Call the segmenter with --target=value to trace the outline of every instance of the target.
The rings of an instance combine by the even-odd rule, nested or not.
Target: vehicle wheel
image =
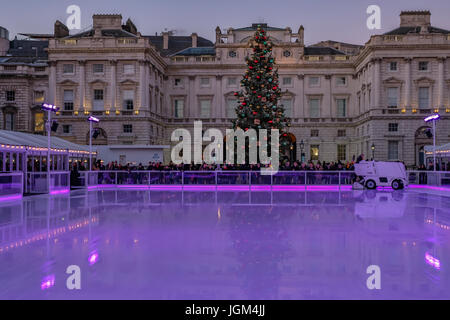
[[[376,184],[375,181],[371,180],[368,180],[365,185],[367,189],[374,189],[376,188]]]
[[[398,180],[394,180],[392,183],[392,188],[395,190],[403,189],[404,186],[403,185],[402,181]]]

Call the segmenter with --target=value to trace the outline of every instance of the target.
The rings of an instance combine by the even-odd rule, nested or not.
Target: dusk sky
[[[217,25],[223,29],[244,27],[256,22],[264,22],[277,27],[291,27],[295,33],[301,24],[305,26],[305,43],[310,44],[323,40],[334,40],[362,44],[369,40],[370,34],[383,33],[399,26],[399,13],[403,10],[430,10],[432,14],[432,25],[450,30],[450,0],[444,0],[342,0],[338,1],[322,0],[279,0],[275,1],[263,0],[229,0],[225,1],[213,0],[101,0],[16,0],[12,1],[2,1],[0,15],[0,25],[8,29],[12,38],[18,33],[24,32],[35,33],[53,33],[53,23],[58,19],[65,23],[67,19],[66,8],[73,3],[81,8],[82,30],[91,27],[93,13],[121,13],[124,19],[131,18],[143,35],[153,35],[165,30],[175,30],[175,35],[188,35],[194,32],[211,40],[215,39],[214,31]],[[366,7],[377,4],[381,7],[382,30],[368,30],[366,26]]]

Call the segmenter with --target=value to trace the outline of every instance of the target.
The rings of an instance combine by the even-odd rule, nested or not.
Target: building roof
[[[403,26],[405,27],[400,27],[390,31],[384,34],[385,35],[397,35],[416,34],[420,34],[423,27],[419,26]],[[427,32],[429,33],[433,33],[450,34],[450,31],[444,29],[438,28],[431,26],[425,26]]]
[[[1,58],[0,59],[0,64],[21,65],[44,66],[48,65],[47,64],[47,60],[46,59],[31,57],[3,57]]]
[[[47,148],[48,144],[47,140],[47,136],[27,133],[21,132],[4,130],[0,130],[0,145],[23,146],[41,148]],[[52,136],[51,139],[51,148],[54,149],[68,150],[72,153],[77,153],[77,151],[84,152],[88,152],[90,147],[76,144],[60,138]]]
[[[145,36],[149,41],[152,44],[156,47],[159,52],[164,56],[169,56],[177,53],[185,49],[192,47],[192,36],[174,36],[170,35],[168,43],[168,49],[163,49],[163,35],[160,36]],[[206,39],[202,37],[197,37],[197,47],[212,47],[215,45],[211,41]]]
[[[265,31],[285,31],[285,29],[274,27],[268,26],[267,23],[254,23],[250,26],[241,28],[233,29],[235,31],[256,31],[259,24]]]
[[[310,47],[305,47],[304,51],[304,55],[346,55],[345,53],[334,48],[330,47],[324,47],[308,46]]]
[[[121,29],[102,29],[101,32],[102,36],[108,37],[129,38],[133,38],[137,37],[137,36],[125,30]],[[94,29],[90,29],[90,30],[79,33],[65,37],[68,38],[80,38],[93,37],[95,32]]]
[[[214,56],[215,54],[215,48],[213,47],[190,47],[174,54],[172,55],[175,56],[199,56],[210,55]]]
[[[46,59],[48,55],[45,49],[48,48],[49,41],[25,40],[21,40],[15,39],[10,42],[10,48],[8,51],[8,55],[15,57],[25,57],[44,58]]]

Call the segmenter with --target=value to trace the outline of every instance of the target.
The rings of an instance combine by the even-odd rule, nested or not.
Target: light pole
[[[433,125],[433,168],[434,170],[432,171],[436,171],[436,121],[440,119],[440,115],[438,114],[434,114],[425,118],[424,121],[428,123],[428,122],[432,121]]]
[[[47,185],[48,191],[50,194],[50,167],[51,147],[51,113],[54,112],[56,113],[59,109],[59,107],[57,107],[51,104],[47,104],[45,103],[40,107],[44,110],[47,111],[47,127],[46,125],[47,133],[48,146],[47,155]]]
[[[89,131],[89,171],[92,171],[92,124],[95,123],[99,123],[100,120],[98,118],[91,116],[89,116],[87,120],[89,121],[90,128]]]
[[[375,158],[374,159],[375,146],[373,142],[371,146],[372,154],[372,159],[374,162]]]

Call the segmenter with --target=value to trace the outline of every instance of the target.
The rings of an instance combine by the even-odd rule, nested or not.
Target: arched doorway
[[[281,148],[281,157],[280,157],[282,161],[289,160],[291,163],[297,160],[297,143],[295,135],[291,133],[287,132],[288,133],[283,133],[280,138]]]
[[[97,127],[99,128],[93,128],[92,133],[93,137],[92,138],[92,145],[107,145],[107,135],[105,130],[101,128]],[[86,137],[86,143],[88,146],[89,142],[89,132],[88,130]]]
[[[423,126],[418,129],[415,133],[415,162],[416,166],[419,166],[423,164],[426,165],[425,160],[425,152],[424,147],[427,145],[432,145],[433,143],[433,135],[432,130],[431,128],[427,126]]]

